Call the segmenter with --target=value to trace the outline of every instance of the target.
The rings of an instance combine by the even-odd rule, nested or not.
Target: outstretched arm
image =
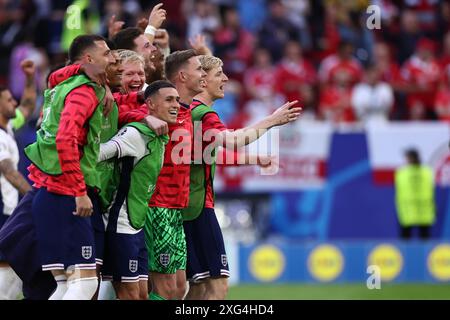
[[[217,164],[228,166],[251,165],[257,165],[263,168],[272,166],[273,165],[278,164],[276,160],[277,160],[275,156],[266,155],[260,154],[250,154],[246,152],[231,150],[225,148],[219,147],[218,152],[217,160]]]
[[[140,134],[138,130],[132,127],[124,127],[113,137],[108,141],[100,145],[99,161],[107,160],[115,157],[120,158],[131,156],[139,159],[145,155],[146,150],[146,146],[149,140],[147,138]]]
[[[297,101],[288,102],[279,108],[272,114],[254,125],[233,131],[227,130],[217,133],[215,142],[217,145],[221,145],[227,148],[241,147],[249,144],[257,140],[271,128],[275,126],[280,126],[297,120],[302,109],[298,107],[292,107],[299,102]]]
[[[85,63],[87,64],[74,64],[66,66],[55,71],[49,76],[48,86],[50,89],[62,82],[73,76],[77,75],[84,74],[94,82],[101,86],[107,85],[107,78],[105,69],[93,64]]]

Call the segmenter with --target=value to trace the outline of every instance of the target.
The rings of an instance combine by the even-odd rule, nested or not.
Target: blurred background
[[[107,21],[113,14],[128,27],[149,14],[155,4],[163,2],[169,16],[163,27],[169,31],[172,51],[188,48],[188,39],[200,33],[205,34],[214,54],[224,60],[224,70],[230,78],[226,88],[226,97],[214,106],[225,123],[232,129],[255,123],[288,100],[299,99],[304,110],[301,121],[270,132],[248,148],[251,153],[264,153],[279,156],[280,167],[277,175],[263,175],[258,166],[222,166],[218,168],[215,185],[218,217],[226,240],[232,278],[229,298],[234,299],[273,299],[450,298],[450,159],[449,155],[450,119],[450,1],[428,0],[204,0],[124,1],[0,0],[0,85],[8,85],[16,99],[20,99],[25,80],[20,69],[20,60],[30,58],[38,67],[36,81],[41,97],[49,70],[64,63],[72,35],[65,27],[68,6],[75,3],[82,7],[82,25],[84,32],[108,35]],[[20,149],[35,139],[35,123],[40,111],[37,107],[34,118],[16,135]],[[410,166],[431,169],[433,182],[420,173],[397,179],[396,170],[409,162]],[[377,270],[367,269],[371,265],[380,268],[381,290],[368,289],[367,283],[377,284]],[[417,152],[418,163],[404,156],[407,150]],[[412,211],[421,218],[408,222],[402,218]],[[21,170],[25,174],[28,163],[22,153]]]

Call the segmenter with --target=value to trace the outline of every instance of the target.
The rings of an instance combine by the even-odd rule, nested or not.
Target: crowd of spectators
[[[230,127],[245,125],[272,112],[284,100],[300,100],[307,118],[342,123],[396,120],[417,120],[450,121],[450,1],[438,0],[182,0],[145,1],[129,0],[0,0],[0,84],[8,85],[15,96],[20,98],[24,81],[19,70],[19,62],[25,58],[33,59],[38,67],[38,88],[43,91],[46,85],[46,76],[51,69],[65,61],[66,53],[64,47],[68,7],[74,3],[82,7],[83,32],[108,35],[108,22],[112,15],[124,23],[123,27],[135,26],[141,18],[147,17],[152,7],[162,1],[169,15],[163,27],[169,32],[172,51],[189,47],[188,40],[198,34],[204,34],[213,53],[224,61],[224,69],[230,78],[225,99],[218,102],[217,110]],[[365,11],[369,5],[376,5],[380,10],[380,28],[371,29],[367,23],[372,13]]]

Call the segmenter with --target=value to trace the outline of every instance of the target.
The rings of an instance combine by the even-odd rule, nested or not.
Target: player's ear
[[[92,56],[88,53],[87,52],[84,56],[84,60],[88,63],[93,63],[93,61]]]
[[[181,81],[185,81],[187,80],[187,76],[185,72],[183,71],[179,71],[178,75]]]
[[[149,110],[149,111],[153,111],[155,110],[155,106],[153,100],[149,97],[146,101],[147,106]]]

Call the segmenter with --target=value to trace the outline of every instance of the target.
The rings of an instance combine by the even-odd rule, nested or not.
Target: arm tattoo
[[[29,184],[21,174],[15,169],[11,160],[10,159],[6,159],[2,161],[0,161],[0,174],[4,175],[7,180],[23,195],[24,194],[28,191],[31,190],[31,186]]]
[[[1,161],[0,162],[0,174],[7,175],[13,171],[15,170],[12,161],[9,159],[5,159]]]

